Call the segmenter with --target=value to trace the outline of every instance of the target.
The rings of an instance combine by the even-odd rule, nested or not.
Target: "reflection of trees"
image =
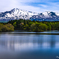
[[[55,38],[54,40],[55,36],[53,35],[50,37],[52,38],[50,42],[52,49],[54,47],[56,42],[55,43]]]

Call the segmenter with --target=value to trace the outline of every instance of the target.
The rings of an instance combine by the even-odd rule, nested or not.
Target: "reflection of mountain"
[[[30,40],[32,41],[28,40],[23,40],[25,41],[21,40],[17,41],[19,40],[14,41],[16,40],[10,40],[6,41],[0,40],[0,46],[2,46],[8,49],[15,50],[30,49],[41,48],[52,48],[50,47],[54,48],[59,46],[58,45],[59,43],[58,43],[53,40],[49,42],[50,41],[46,41],[46,42],[42,40]]]

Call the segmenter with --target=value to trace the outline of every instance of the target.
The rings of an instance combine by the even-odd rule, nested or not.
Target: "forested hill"
[[[12,20],[7,23],[11,23],[14,27],[15,30],[20,30],[29,31],[38,32],[51,30],[59,30],[59,22],[42,22],[36,21],[26,20],[21,19],[17,20]]]

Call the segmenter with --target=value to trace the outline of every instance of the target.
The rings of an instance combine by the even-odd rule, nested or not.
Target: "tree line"
[[[11,23],[14,27],[15,30],[20,30],[29,31],[38,32],[46,31],[50,30],[48,31],[53,30],[59,30],[59,22],[44,22],[36,21],[26,20],[21,19],[17,20],[12,20],[7,23]]]

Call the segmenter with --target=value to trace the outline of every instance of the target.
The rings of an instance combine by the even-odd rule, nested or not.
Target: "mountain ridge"
[[[31,20],[44,21],[59,21],[59,13],[53,12],[51,12],[47,11],[49,12],[45,12],[38,14],[40,15],[34,15],[30,18]]]
[[[11,11],[1,12],[0,15],[0,21],[6,21],[18,19],[16,20],[20,19],[24,19],[27,20],[28,19],[33,20],[37,21],[35,20],[40,21],[59,21],[59,13],[54,12],[50,11],[47,11],[42,13],[38,13],[30,11],[20,9],[16,8],[12,9]]]

